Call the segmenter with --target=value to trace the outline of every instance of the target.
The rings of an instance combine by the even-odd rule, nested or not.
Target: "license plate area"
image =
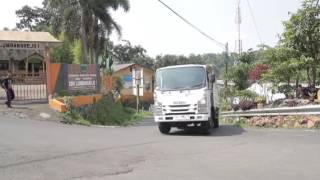
[[[191,118],[189,116],[185,115],[180,115],[175,118],[175,119],[179,121],[182,120],[188,120]]]

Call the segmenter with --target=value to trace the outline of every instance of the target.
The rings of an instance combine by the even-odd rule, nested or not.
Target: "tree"
[[[142,58],[146,57],[146,50],[142,47],[140,45],[136,46],[133,46],[129,43],[125,45],[120,44],[113,47],[112,50],[114,54],[114,56],[115,54],[119,63],[126,63],[133,62],[133,60],[138,58]]]
[[[249,79],[251,82],[255,82],[259,81],[262,77],[263,74],[267,73],[268,69],[268,66],[264,64],[257,64],[254,68],[249,71]]]
[[[237,54],[231,53],[231,57],[228,59],[227,59],[225,54],[223,53],[219,53],[217,54],[213,53],[210,53],[202,55],[203,60],[208,64],[210,64],[214,66],[214,69],[217,77],[222,78],[225,73],[226,67],[226,62],[228,63],[228,67],[230,68],[235,64],[234,62],[236,55]]]
[[[311,75],[311,83],[315,85],[317,78],[317,69],[320,62],[320,18],[319,20],[320,7],[316,5],[317,0],[304,0],[303,5],[302,3],[302,8],[295,13],[291,14],[291,17],[289,21],[284,22],[285,31],[282,35],[283,39],[281,41],[282,45],[287,47],[292,48],[297,51],[302,55],[306,57],[312,58],[312,66],[307,68],[307,73]]]
[[[249,80],[249,74],[250,70],[254,67],[254,64],[258,61],[257,56],[257,52],[252,50],[253,49],[249,49],[247,52],[243,52],[240,57],[239,57],[236,65],[230,68],[230,69],[227,75],[227,78],[232,81],[235,85],[235,89],[239,91],[244,90],[248,88],[251,82]]]
[[[141,46],[140,45],[132,46],[130,42],[128,41],[127,40],[128,43],[124,45],[121,44],[117,45],[113,45],[112,43],[108,42],[108,48],[107,53],[111,54],[116,61],[121,64],[128,63],[135,63],[148,68],[153,69],[154,67],[154,59],[150,57],[146,54],[147,51]]]
[[[287,86],[291,86],[291,82],[295,82],[296,89],[297,91],[300,81],[307,79],[303,76],[303,72],[310,67],[310,58],[306,58],[305,56],[300,56],[300,53],[292,48],[288,48],[283,46],[277,46],[279,47],[269,49],[265,51],[265,58],[267,59],[265,63],[268,63],[269,69],[266,73],[262,75],[262,79],[266,81],[271,82],[275,85],[279,86],[278,85],[285,82]],[[310,81],[309,75],[307,70],[307,78]]]
[[[156,69],[158,68],[175,65],[192,64],[206,64],[205,60],[199,55],[194,55],[192,54],[188,57],[181,55],[180,56],[174,55],[164,55],[162,56],[160,55],[156,57],[156,61],[155,65]]]
[[[266,63],[270,66],[270,70],[265,74],[263,79],[269,81],[274,82],[272,83],[277,84],[285,82],[289,85],[294,77],[295,72],[295,68],[290,64],[294,63],[292,61],[294,57],[294,53],[298,53],[292,49],[280,46],[275,48],[271,48],[265,51],[265,56],[267,60]]]
[[[232,81],[235,85],[235,89],[239,91],[244,90],[248,88],[250,84],[249,83],[249,73],[248,73],[252,65],[244,63],[241,63],[236,66],[232,67],[228,73],[228,79]]]
[[[140,57],[134,58],[132,62],[140,65],[147,68],[154,69],[154,59],[148,56],[144,56],[146,57]]]
[[[65,34],[63,33],[61,33],[58,39],[63,42],[62,45],[57,47],[53,48],[52,53],[53,60],[56,62],[62,63],[66,63],[70,64],[74,62],[75,58],[74,54],[72,50],[72,45],[70,41],[66,40],[65,39]]]
[[[243,52],[239,58],[238,60],[240,63],[251,64],[255,63],[257,60],[256,56],[256,52],[251,49],[250,48],[247,52]]]
[[[129,0],[115,0],[111,1],[103,0],[71,0],[67,1],[61,0],[44,0],[43,4],[44,8],[31,8],[27,6],[23,7],[22,9],[17,11],[17,16],[20,17],[20,21],[16,26],[21,29],[38,30],[43,27],[50,29],[52,33],[56,36],[62,33],[66,34],[66,39],[72,42],[81,39],[82,55],[82,63],[98,63],[98,57],[104,53],[106,41],[106,36],[110,35],[114,30],[121,36],[121,28],[113,18],[111,14],[111,10],[115,11],[121,8],[128,12],[129,8]]]
[[[84,62],[88,60],[86,59],[91,59],[91,62],[98,63],[98,56],[103,52],[106,39],[105,34],[110,35],[114,29],[121,36],[121,29],[119,25],[115,21],[111,15],[110,10],[117,10],[121,8],[128,12],[129,8],[129,0],[115,0],[111,1],[95,0],[79,0],[77,4],[73,4],[78,11],[77,12],[80,18],[80,36],[82,41]],[[90,55],[90,58],[87,56]]]
[[[49,12],[42,8],[37,7],[33,8],[29,6],[25,5],[27,6],[24,6],[20,9],[16,11],[16,14],[20,20],[16,25],[17,28],[20,29],[26,29],[30,31],[43,31],[48,30],[48,29],[50,26],[50,21],[51,15]]]

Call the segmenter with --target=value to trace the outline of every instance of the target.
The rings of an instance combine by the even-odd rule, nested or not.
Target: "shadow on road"
[[[207,135],[202,132],[201,129],[197,128],[189,128],[184,130],[180,130],[174,131],[169,135],[180,136],[216,136],[214,137],[221,136],[234,136],[244,134],[242,133],[246,132],[242,127],[231,125],[222,125],[217,129],[212,129],[210,135]]]
[[[212,128],[211,133],[209,136],[233,136],[240,135],[246,132],[242,127],[233,125],[219,125],[221,126],[217,129],[213,129]],[[208,136],[208,135],[205,134],[198,128],[191,127],[183,130],[172,130],[170,134],[170,135],[179,136]],[[143,121],[135,126],[157,126],[157,123],[155,123],[153,118],[149,117],[151,118],[147,118]]]

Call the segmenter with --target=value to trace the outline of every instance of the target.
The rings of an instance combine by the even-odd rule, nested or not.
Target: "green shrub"
[[[122,78],[118,76],[114,76],[113,79],[113,86],[114,90],[119,91],[117,92],[121,92],[122,91],[124,87],[124,83]]]
[[[142,111],[138,114],[136,114],[135,110],[131,108],[125,107],[119,102],[113,102],[112,96],[108,95],[103,97],[98,103],[91,105],[82,106],[78,108],[70,107],[68,112],[65,115],[68,123],[79,122],[81,119],[81,122],[86,121],[90,122],[92,124],[107,125],[111,125],[124,126],[136,123],[136,122],[144,119],[146,115],[146,112]]]
[[[126,107],[132,108],[136,109],[136,96],[130,96],[127,98],[122,100],[122,104]],[[140,97],[139,106],[140,109],[147,110],[149,109],[151,104],[153,104],[153,100],[149,101],[144,101],[142,97]]]
[[[75,109],[71,109],[64,114],[63,115],[63,121],[61,121],[67,124],[78,124],[88,126],[90,126],[91,123],[87,120],[83,118],[79,112]]]
[[[230,104],[226,99],[220,98],[220,110],[223,111],[230,111],[232,108]]]
[[[79,90],[73,91],[62,90],[58,92],[57,93],[57,97],[61,97],[72,96],[76,96],[87,95],[94,94],[94,92],[84,91]]]
[[[292,97],[294,96],[295,88],[290,85],[286,84],[287,85],[282,85],[278,87],[278,91],[281,93],[285,94],[286,98]]]
[[[70,96],[70,93],[66,90],[62,90],[58,92],[57,91],[57,96],[62,97],[66,96]]]

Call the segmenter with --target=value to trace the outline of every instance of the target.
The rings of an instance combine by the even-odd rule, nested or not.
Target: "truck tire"
[[[213,128],[219,128],[219,117],[215,117],[213,120]]]
[[[213,121],[213,128],[219,128],[219,110],[217,109],[212,108],[211,117]]]
[[[206,122],[202,122],[201,124],[201,126],[202,132],[206,135],[210,135],[211,133],[212,124],[212,120]]]
[[[171,130],[171,126],[165,123],[159,123],[158,125],[159,131],[163,134],[169,134],[170,130]]]

